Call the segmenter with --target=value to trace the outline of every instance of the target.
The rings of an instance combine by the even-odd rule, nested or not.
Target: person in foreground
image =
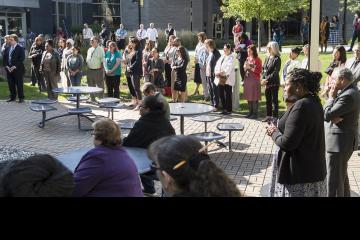
[[[325,152],[324,121],[323,112],[320,100],[318,96],[320,89],[320,81],[322,77],[321,73],[313,72],[303,69],[295,69],[290,72],[285,84],[284,94],[285,102],[296,102],[292,105],[290,104],[287,111],[279,120],[278,127],[271,123],[267,128],[267,133],[273,140],[278,147],[278,151],[274,156],[274,172],[275,177],[274,192],[271,194],[276,197],[326,197],[326,167]]]
[[[327,176],[328,197],[350,197],[350,189],[349,180],[347,172],[348,162],[354,150],[357,150],[358,144],[358,122],[360,107],[360,95],[353,81],[353,75],[349,69],[344,68],[344,69],[335,70],[334,75],[335,83],[329,93],[329,99],[324,106],[325,130],[326,142],[326,154],[328,177]]]
[[[162,138],[151,144],[148,150],[148,155],[153,162],[153,167],[156,171],[161,183],[166,196],[171,197],[240,197],[241,195],[234,182],[226,175],[224,171],[219,168],[212,162],[199,141],[192,137],[180,135]]]
[[[0,197],[71,197],[74,188],[73,175],[70,170],[69,170],[56,159],[49,155],[35,155],[23,160],[9,160],[0,163]]]
[[[140,112],[141,116],[139,120],[137,121],[127,137],[123,140],[123,146],[130,147],[148,148],[150,144],[159,139],[166,136],[175,135],[175,131],[171,124],[169,120],[165,115],[164,103],[155,96],[146,96],[141,105]],[[143,192],[147,194],[153,194],[156,192],[153,180],[156,179],[156,175],[154,171],[150,171],[150,172],[140,175],[142,184],[144,188]]]
[[[141,197],[143,196],[136,166],[134,162],[121,145],[121,135],[120,130],[117,124],[111,120],[106,118],[96,121],[92,126],[94,129],[93,134],[95,148],[86,153],[82,158],[75,170],[74,175],[75,187],[73,196],[78,197]]]

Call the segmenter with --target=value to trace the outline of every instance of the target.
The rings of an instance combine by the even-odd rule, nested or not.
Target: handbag
[[[226,84],[228,77],[229,76],[220,76],[219,79],[219,85],[224,86]]]

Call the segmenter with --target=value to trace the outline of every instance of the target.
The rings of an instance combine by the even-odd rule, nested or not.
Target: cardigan
[[[278,130],[272,134],[272,138],[275,143],[280,149],[277,159],[278,173],[278,182],[282,184],[292,184],[313,183],[325,180],[326,174],[325,145],[324,124],[323,110],[320,102],[314,96],[308,95],[295,102],[279,120],[278,126]]]

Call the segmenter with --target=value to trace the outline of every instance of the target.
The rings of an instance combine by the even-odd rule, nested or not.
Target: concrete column
[[[310,8],[311,14],[311,26],[310,39],[311,37],[310,44],[310,45],[309,67],[311,71],[318,71],[319,50],[319,37],[320,17],[320,1],[318,0],[311,0],[311,10]]]

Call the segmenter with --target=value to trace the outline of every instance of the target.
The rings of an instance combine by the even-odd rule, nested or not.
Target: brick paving
[[[213,161],[219,166],[238,184],[239,189],[243,190],[247,196],[267,196],[271,175],[272,153],[274,149],[274,145],[271,139],[265,135],[265,124],[259,121],[246,119],[239,115],[234,115],[230,117],[227,116],[217,121],[208,124],[208,130],[218,132],[226,136],[224,140],[226,144],[228,140],[227,136],[227,132],[220,132],[216,129],[216,125],[221,122],[228,123],[232,122],[241,123],[245,126],[244,131],[232,133],[232,147],[233,151],[230,154],[227,149],[212,145],[210,149],[209,153]],[[77,128],[77,118],[74,116],[56,119],[47,123],[44,129],[39,128],[37,125],[41,118],[41,114],[29,110],[29,103],[22,104],[16,103],[7,103],[0,100],[0,128],[2,131],[0,138],[0,145],[15,146],[20,149],[32,151],[40,153],[48,153],[56,156],[74,150],[87,147],[92,147],[92,140],[90,132],[80,131]],[[360,158],[355,151],[349,163],[349,176],[352,193],[353,196],[360,196]],[[138,119],[140,113],[135,111],[126,109],[115,110],[114,119],[119,122]],[[204,130],[204,123],[192,121],[190,118],[185,118],[185,134],[200,132]],[[53,105],[59,110],[47,113],[49,117],[60,114],[66,113],[66,109],[70,107],[75,107],[73,103],[64,102]],[[93,112],[97,115],[107,116],[107,111],[96,107],[97,106],[87,105],[93,108]],[[180,120],[171,121],[178,135],[180,131]],[[82,127],[90,127],[90,122],[84,118],[82,121]],[[126,134],[129,132],[125,130],[121,134]],[[159,192],[159,185],[157,182],[157,188]]]

